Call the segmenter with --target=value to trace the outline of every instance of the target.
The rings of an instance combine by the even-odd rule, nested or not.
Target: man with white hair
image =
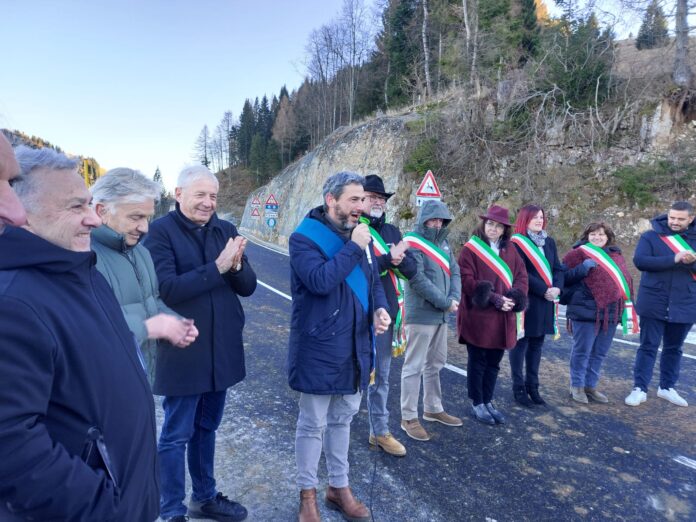
[[[20,172],[12,185],[27,214],[23,228],[7,227],[0,237],[0,325],[2,334],[0,368],[0,521],[32,520],[153,521],[158,515],[158,492],[154,403],[133,337],[110,287],[95,267],[95,254],[90,251],[90,231],[102,223],[91,207],[91,195],[77,171],[77,162],[51,149],[16,148]]]
[[[219,185],[216,176],[203,166],[187,167],[180,173],[175,191],[176,209],[152,223],[143,244],[150,250],[160,284],[160,294],[165,303],[181,316],[194,319],[200,335],[187,349],[182,350],[165,341],[158,345],[154,393],[163,396],[164,421],[158,447],[161,483],[160,517],[171,522],[186,521],[185,492],[185,453],[187,453],[193,493],[187,509],[190,516],[228,522],[244,520],[247,515],[246,509],[217,491],[214,476],[214,456],[216,431],[222,418],[227,388],[241,381],[245,376],[243,339],[244,313],[238,296],[250,296],[256,288],[256,276],[244,254],[246,239],[239,235],[234,225],[218,218],[215,212]]]
[[[114,291],[130,330],[134,333],[144,359],[150,382],[154,382],[154,367],[157,339],[163,339],[180,348],[184,348],[194,341],[198,333],[192,320],[182,318],[160,300],[156,273],[149,251],[139,243],[148,230],[149,221],[153,216],[161,188],[159,184],[147,178],[138,171],[126,168],[115,168],[99,178],[91,189],[94,208],[104,224],[92,231],[92,249],[97,255],[97,268],[105,277]]]

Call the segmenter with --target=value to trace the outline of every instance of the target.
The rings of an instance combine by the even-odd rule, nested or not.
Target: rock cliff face
[[[392,200],[407,200],[411,197],[410,189],[400,189],[404,160],[410,145],[406,124],[413,116],[382,117],[352,128],[341,128],[334,132],[316,149],[285,169],[269,183],[249,196],[240,224],[240,229],[258,238],[286,247],[289,236],[310,209],[322,203],[322,188],[327,176],[340,171],[352,171],[363,175],[378,174],[383,178],[386,190],[397,193]],[[266,210],[266,202],[271,194],[278,202],[277,217],[273,217],[273,209]],[[251,205],[256,197],[260,201],[260,206]],[[257,208],[259,216],[253,216],[254,208]]]

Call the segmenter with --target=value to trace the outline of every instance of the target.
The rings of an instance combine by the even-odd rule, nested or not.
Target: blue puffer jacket
[[[352,394],[367,387],[372,366],[372,349],[370,329],[373,311],[379,308],[388,309],[376,263],[369,264],[364,251],[346,235],[337,234],[345,245],[330,261],[316,244],[305,236],[295,232],[290,236],[289,245],[291,272],[292,313],[288,360],[289,384],[292,389],[306,393],[325,395],[334,394]],[[366,313],[345,279],[356,266],[360,266],[367,279],[370,298],[370,311]],[[308,218],[317,220],[334,230],[321,206],[309,211]]]
[[[689,265],[681,263],[675,265],[674,258],[675,254],[659,236],[664,235],[673,235],[667,224],[667,214],[654,218],[651,222],[653,230],[643,233],[636,248],[633,260],[635,266],[642,272],[636,307],[637,313],[641,316],[676,323],[696,323],[696,280],[692,277],[696,270],[696,262]],[[692,248],[696,249],[696,220],[681,235]]]

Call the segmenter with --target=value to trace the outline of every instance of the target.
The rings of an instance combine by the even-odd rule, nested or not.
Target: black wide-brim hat
[[[395,193],[386,192],[382,179],[376,175],[366,175],[365,178],[364,189],[366,192],[370,192],[382,195],[388,199]]]

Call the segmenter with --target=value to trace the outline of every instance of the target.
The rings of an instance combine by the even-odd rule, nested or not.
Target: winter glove
[[[585,259],[582,263],[584,270],[585,275],[587,275],[591,269],[597,267],[597,262],[592,259]]]
[[[501,310],[504,304],[504,300],[502,295],[500,294],[495,293],[491,293],[490,299],[490,303],[498,310]]]

